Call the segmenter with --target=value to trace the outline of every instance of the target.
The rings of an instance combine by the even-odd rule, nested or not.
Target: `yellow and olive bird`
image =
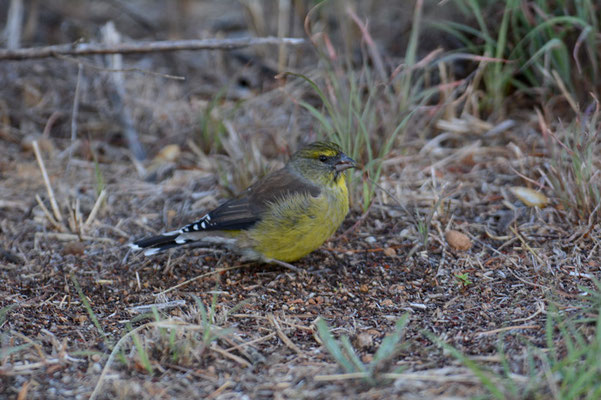
[[[177,230],[137,241],[129,245],[136,250],[145,249],[144,255],[152,255],[167,249],[195,242],[224,244],[240,253],[244,259],[262,262],[286,264],[297,260],[317,249],[336,231],[349,211],[348,190],[344,170],[356,167],[355,161],[342,152],[339,146],[330,142],[315,142],[305,146],[293,154],[289,162],[281,169],[268,174],[237,196],[204,215],[200,219]]]

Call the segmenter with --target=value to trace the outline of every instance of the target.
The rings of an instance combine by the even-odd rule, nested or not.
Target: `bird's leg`
[[[275,259],[266,259],[265,262],[268,263],[276,264],[289,269],[300,274],[305,270],[303,270],[298,268],[289,263],[285,262]]]

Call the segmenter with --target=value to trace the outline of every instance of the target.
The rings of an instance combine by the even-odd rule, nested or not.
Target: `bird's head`
[[[305,177],[313,181],[329,184],[333,182],[337,182],[339,178],[344,176],[343,172],[347,169],[356,167],[356,162],[351,158],[345,154],[337,144],[330,142],[313,142],[303,147],[291,156],[290,164]]]

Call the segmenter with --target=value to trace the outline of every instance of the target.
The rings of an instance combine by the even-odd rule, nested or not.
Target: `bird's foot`
[[[304,270],[300,269],[289,263],[285,262],[275,259],[268,259],[264,261],[267,263],[275,264],[284,267],[293,271],[300,274],[304,272]]]

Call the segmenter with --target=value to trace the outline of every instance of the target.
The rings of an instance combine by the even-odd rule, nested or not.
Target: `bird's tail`
[[[182,236],[180,231],[174,231],[176,232],[171,232],[160,235],[147,238],[134,242],[129,245],[133,250],[145,250],[143,255],[150,256],[159,253],[171,248],[181,246],[194,240],[187,239]]]

